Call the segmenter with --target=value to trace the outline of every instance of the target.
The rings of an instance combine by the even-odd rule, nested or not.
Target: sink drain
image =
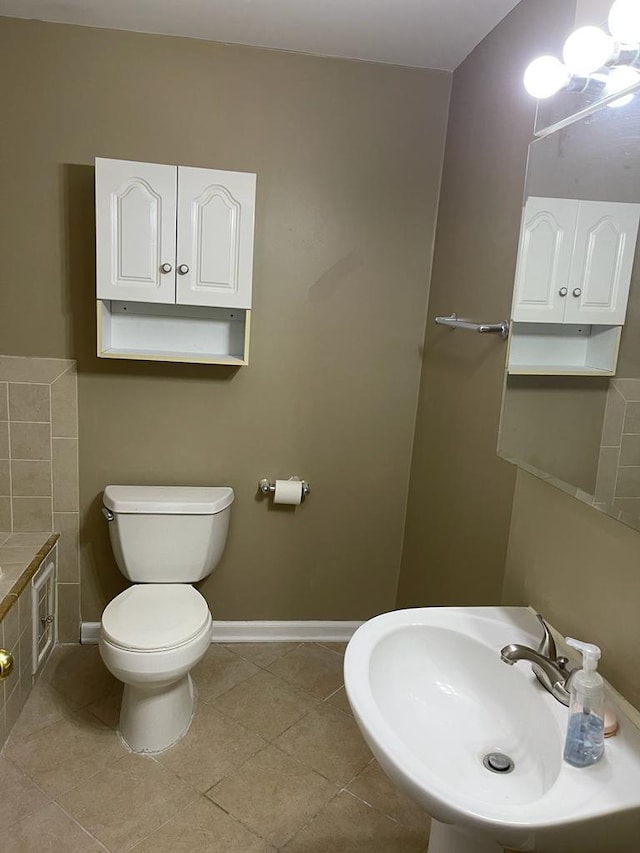
[[[484,767],[494,773],[505,774],[510,773],[514,768],[514,762],[508,755],[497,752],[493,752],[484,756],[483,761]]]

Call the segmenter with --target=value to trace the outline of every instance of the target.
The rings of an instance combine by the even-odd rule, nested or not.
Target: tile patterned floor
[[[0,819],[3,853],[93,853],[99,851],[147,853],[367,853],[424,853],[428,846],[429,818],[391,784],[374,761],[352,718],[342,684],[343,645],[281,644],[214,645],[193,673],[199,696],[196,716],[188,735],[174,748],[159,756],[145,757],[129,753],[115,732],[122,687],[104,669],[96,646],[59,646],[55,651],[0,756]]]

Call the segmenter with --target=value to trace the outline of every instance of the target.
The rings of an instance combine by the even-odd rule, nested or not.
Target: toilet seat
[[[127,589],[110,602],[105,609],[102,616],[101,632],[104,640],[121,649],[142,652],[155,652],[177,648],[188,643],[208,628],[211,619],[207,602],[197,590],[188,584],[138,584]]]

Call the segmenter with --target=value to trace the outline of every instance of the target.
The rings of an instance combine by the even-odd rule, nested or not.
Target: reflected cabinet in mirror
[[[498,455],[631,526],[640,529],[640,264],[637,239],[640,210],[640,95],[638,91],[632,101],[620,107],[605,107],[531,143],[521,229],[498,446]]]

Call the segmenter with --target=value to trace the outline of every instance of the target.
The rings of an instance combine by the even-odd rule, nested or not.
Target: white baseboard
[[[98,622],[82,622],[80,628],[80,644],[97,644],[98,640],[98,634],[100,623]]]
[[[259,643],[280,642],[347,642],[362,622],[358,621],[214,621],[212,642],[240,643],[245,642]],[[100,622],[81,622],[81,644],[97,644]]]
[[[362,622],[358,621],[213,621],[213,642],[347,642]]]

